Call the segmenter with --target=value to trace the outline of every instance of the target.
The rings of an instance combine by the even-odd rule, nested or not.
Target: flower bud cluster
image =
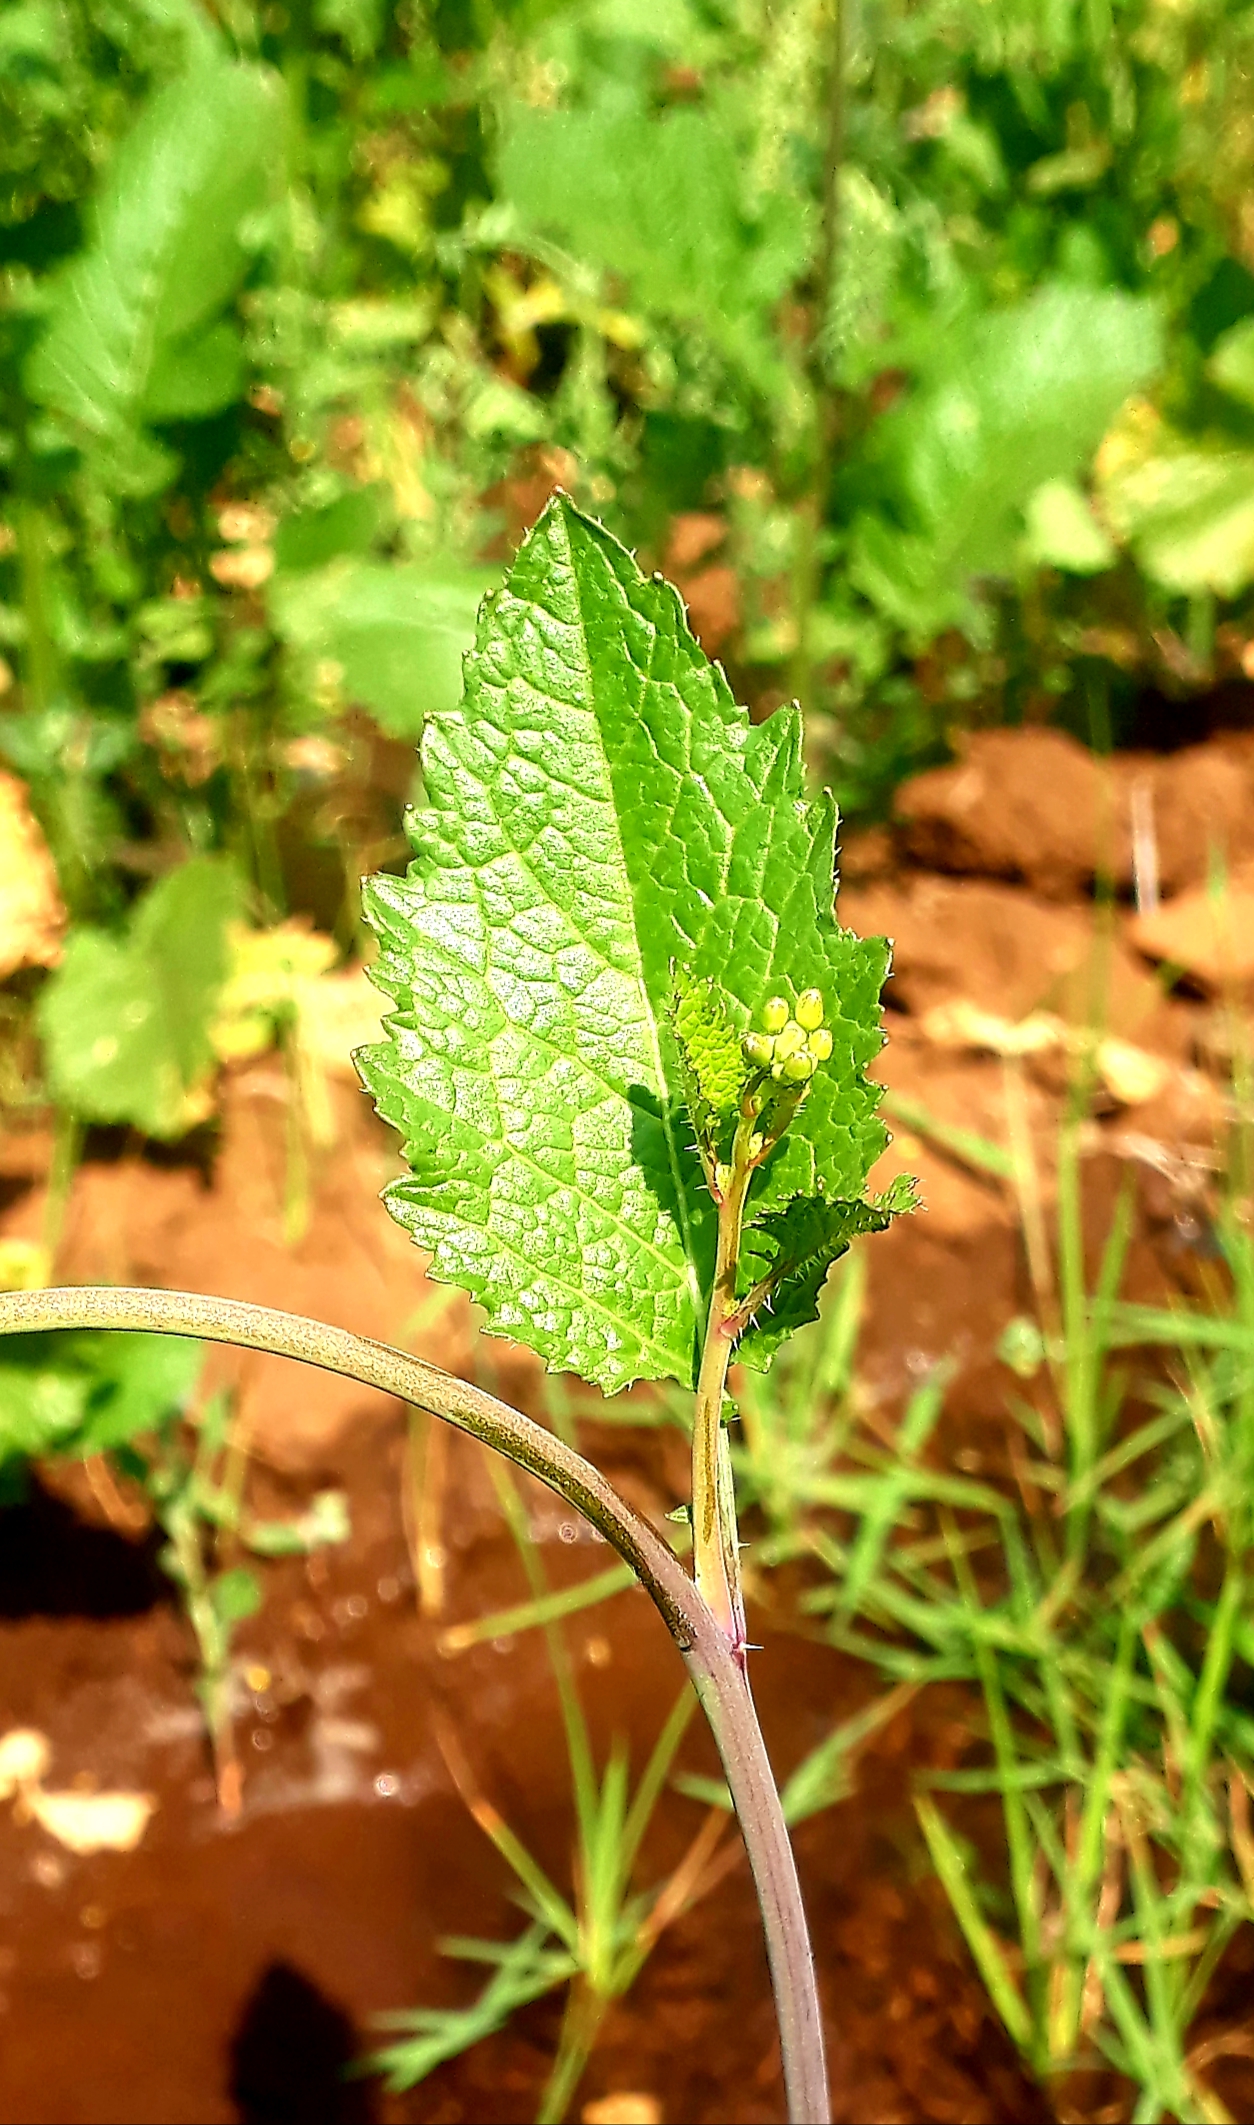
[[[773,1080],[796,1086],[808,1084],[819,1064],[830,1057],[833,1047],[832,1033],[823,1025],[824,1005],[821,991],[811,988],[800,994],[793,1012],[784,998],[772,997],[761,1010],[762,1031],[751,1031],[743,1037],[742,1050],[746,1061],[759,1070],[768,1070]]]

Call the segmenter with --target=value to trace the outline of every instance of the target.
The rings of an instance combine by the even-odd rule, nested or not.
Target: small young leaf
[[[245,1567],[236,1567],[219,1575],[210,1586],[210,1598],[215,1612],[220,1622],[227,1626],[246,1620],[260,1609],[262,1598],[261,1585],[256,1574]]]
[[[461,707],[432,714],[421,751],[429,808],[411,819],[416,860],[407,877],[371,880],[365,902],[381,948],[372,976],[396,1002],[386,1044],[362,1051],[359,1065],[383,1115],[402,1132],[410,1174],[386,1191],[390,1210],[432,1254],[434,1277],[463,1286],[486,1308],[493,1326],[611,1392],[642,1376],[692,1382],[714,1258],[714,1213],[684,1107],[684,1074],[670,1017],[674,967],[719,987],[730,1020],[743,1034],[767,998],[817,988],[828,1000],[833,1046],[784,1140],[754,1179],[753,1209],[778,1208],[800,1192],[856,1202],[886,1138],[866,1070],[881,1044],[878,1003],[888,947],[841,931],[833,918],[835,808],[830,797],[805,802],[798,711],[787,707],[755,727],[689,633],[677,595],[659,580],[646,581],[624,548],[559,495],[523,546],[503,590],[485,601]]]
[[[737,1344],[736,1359],[756,1370],[766,1370],[779,1347],[796,1329],[818,1318],[818,1298],[828,1272],[858,1235],[886,1230],[893,1218],[914,1208],[914,1183],[906,1176],[898,1176],[888,1190],[870,1201],[836,1201],[822,1196],[796,1199],[781,1210],[766,1213],[745,1231],[739,1260],[738,1297],[747,1298],[760,1290],[762,1307]]]

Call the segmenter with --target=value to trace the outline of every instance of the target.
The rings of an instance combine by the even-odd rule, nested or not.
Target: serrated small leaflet
[[[894,1217],[915,1208],[914,1182],[903,1174],[879,1196],[867,1201],[836,1201],[823,1197],[796,1199],[779,1211],[769,1212],[745,1229],[738,1264],[737,1293],[748,1321],[737,1347],[737,1357],[754,1369],[765,1369],[781,1344],[800,1327],[818,1318],[818,1297],[829,1269],[843,1256],[856,1236],[886,1230]]]
[[[754,1214],[819,1191],[855,1203],[886,1137],[866,1070],[881,1044],[878,1003],[888,948],[839,929],[833,917],[835,804],[804,799],[798,711],[787,708],[755,727],[690,634],[676,592],[643,574],[616,540],[558,495],[524,544],[502,589],[485,600],[460,706],[430,716],[421,751],[427,806],[410,820],[415,859],[406,877],[371,880],[365,902],[381,948],[373,976],[395,1003],[384,1044],[362,1052],[359,1065],[382,1113],[402,1134],[409,1173],[385,1191],[389,1209],[431,1255],[433,1277],[460,1285],[485,1307],[492,1327],[611,1392],[640,1377],[694,1382],[714,1263],[716,1219],[693,1136],[671,1011],[676,967],[690,985],[714,982],[737,1037],[770,995],[817,987],[827,999],[834,1048],[784,1141],[754,1180]]]

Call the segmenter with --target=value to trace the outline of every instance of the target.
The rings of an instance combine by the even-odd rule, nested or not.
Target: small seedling
[[[694,1395],[691,1512],[696,1585],[671,1551],[568,1446],[486,1395],[410,1358],[325,1327],[225,1301],[136,1292],[17,1293],[0,1302],[0,1330],[91,1323],[175,1329],[307,1358],[384,1387],[492,1442],[576,1504],[635,1567],[684,1653],[719,1746],[752,1864],[768,1943],[791,2117],[812,2122],[830,2115],[817,1998],[795,1867],[746,1678],[746,1650],[725,1388],[730,1359],[765,1367],[795,1328],[814,1318],[823,1278],[859,1232],[882,1229],[911,1199],[907,1185],[868,1201],[867,1176],[887,1139],[867,1071],[882,1043],[878,1009],[888,947],[841,930],[833,917],[836,806],[804,797],[799,711],[788,707],[755,727],[689,633],[677,595],[559,495],[524,544],[503,589],[485,599],[461,705],[431,714],[421,749],[426,808],[410,819],[416,860],[407,878],[374,878],[365,905],[381,947],[373,976],[395,1005],[386,1040],[358,1058],[381,1112],[402,1134],[408,1174],[385,1191],[389,1209],[432,1256],[431,1276],[469,1291],[491,1326],[610,1394],[638,1379],[670,1380]]]
[[[349,1525],[343,1492],[328,1490],[317,1493],[307,1511],[295,1520],[258,1521],[244,1509],[242,1494],[246,1462],[226,1394],[209,1397],[195,1426],[195,1445],[189,1452],[179,1431],[166,1429],[149,1449],[132,1440],[115,1450],[119,1469],[140,1485],[166,1538],[159,1562],[177,1586],[196,1639],[199,1661],[197,1688],[213,1752],[218,1801],[226,1815],[238,1815],[242,1802],[242,1775],[234,1743],[235,1679],[233,1648],[238,1626],[259,1611],[263,1596],[260,1575],[248,1564],[230,1561],[242,1551],[258,1558],[305,1553],[349,1539]]]

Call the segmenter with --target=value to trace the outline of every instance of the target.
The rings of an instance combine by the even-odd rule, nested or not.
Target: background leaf
[[[200,1373],[203,1346],[189,1339],[154,1335],[83,1332],[15,1338],[0,1357],[0,1460],[66,1454],[85,1458],[155,1431],[183,1410]]]
[[[780,296],[804,263],[809,241],[808,214],[794,193],[777,193],[754,222],[743,210],[741,165],[733,135],[708,110],[680,108],[656,118],[638,107],[553,112],[518,106],[506,113],[498,157],[498,186],[526,225],[558,235],[576,254],[621,278],[640,305],[675,320],[699,320],[726,354],[762,384],[776,375],[779,365],[764,329],[763,309]]]
[[[1254,579],[1254,451],[1189,448],[1167,436],[1167,447],[1109,479],[1103,490],[1104,506],[1116,530],[1131,543],[1146,573],[1169,590],[1192,593],[1209,590],[1230,596]]]
[[[1160,365],[1162,337],[1152,305],[1118,293],[1063,284],[946,335],[929,378],[882,422],[876,452],[891,516],[864,514],[855,525],[852,574],[859,587],[891,617],[922,636],[965,618],[972,578],[1006,574],[1022,528],[1022,511],[1045,482],[1073,478],[1127,396]]]
[[[157,93],[118,150],[93,210],[89,245],[68,267],[54,295],[49,325],[27,365],[26,384],[34,398],[66,417],[83,440],[104,448],[122,476],[150,462],[137,454],[138,430],[146,420],[202,416],[232,402],[240,384],[239,333],[221,314],[237,292],[247,264],[243,227],[270,197],[281,140],[282,106],[272,73],[205,55],[187,75]]]
[[[195,1116],[187,1098],[214,1063],[210,1030],[217,1001],[229,970],[228,925],[240,912],[241,890],[235,871],[219,859],[192,859],[154,886],[141,901],[123,938],[84,924],[71,933],[62,962],[40,997],[39,1016],[48,1075],[57,1103],[88,1121],[131,1123],[158,1138],[181,1135]]]
[[[312,664],[331,663],[339,668],[339,685],[347,698],[368,707],[382,727],[395,737],[417,739],[428,714],[449,712],[460,698],[463,658],[473,642],[476,609],[484,592],[496,578],[491,570],[446,570],[347,558],[275,581],[270,605],[279,631],[298,655]],[[347,512],[343,512],[348,533],[353,527]]]

